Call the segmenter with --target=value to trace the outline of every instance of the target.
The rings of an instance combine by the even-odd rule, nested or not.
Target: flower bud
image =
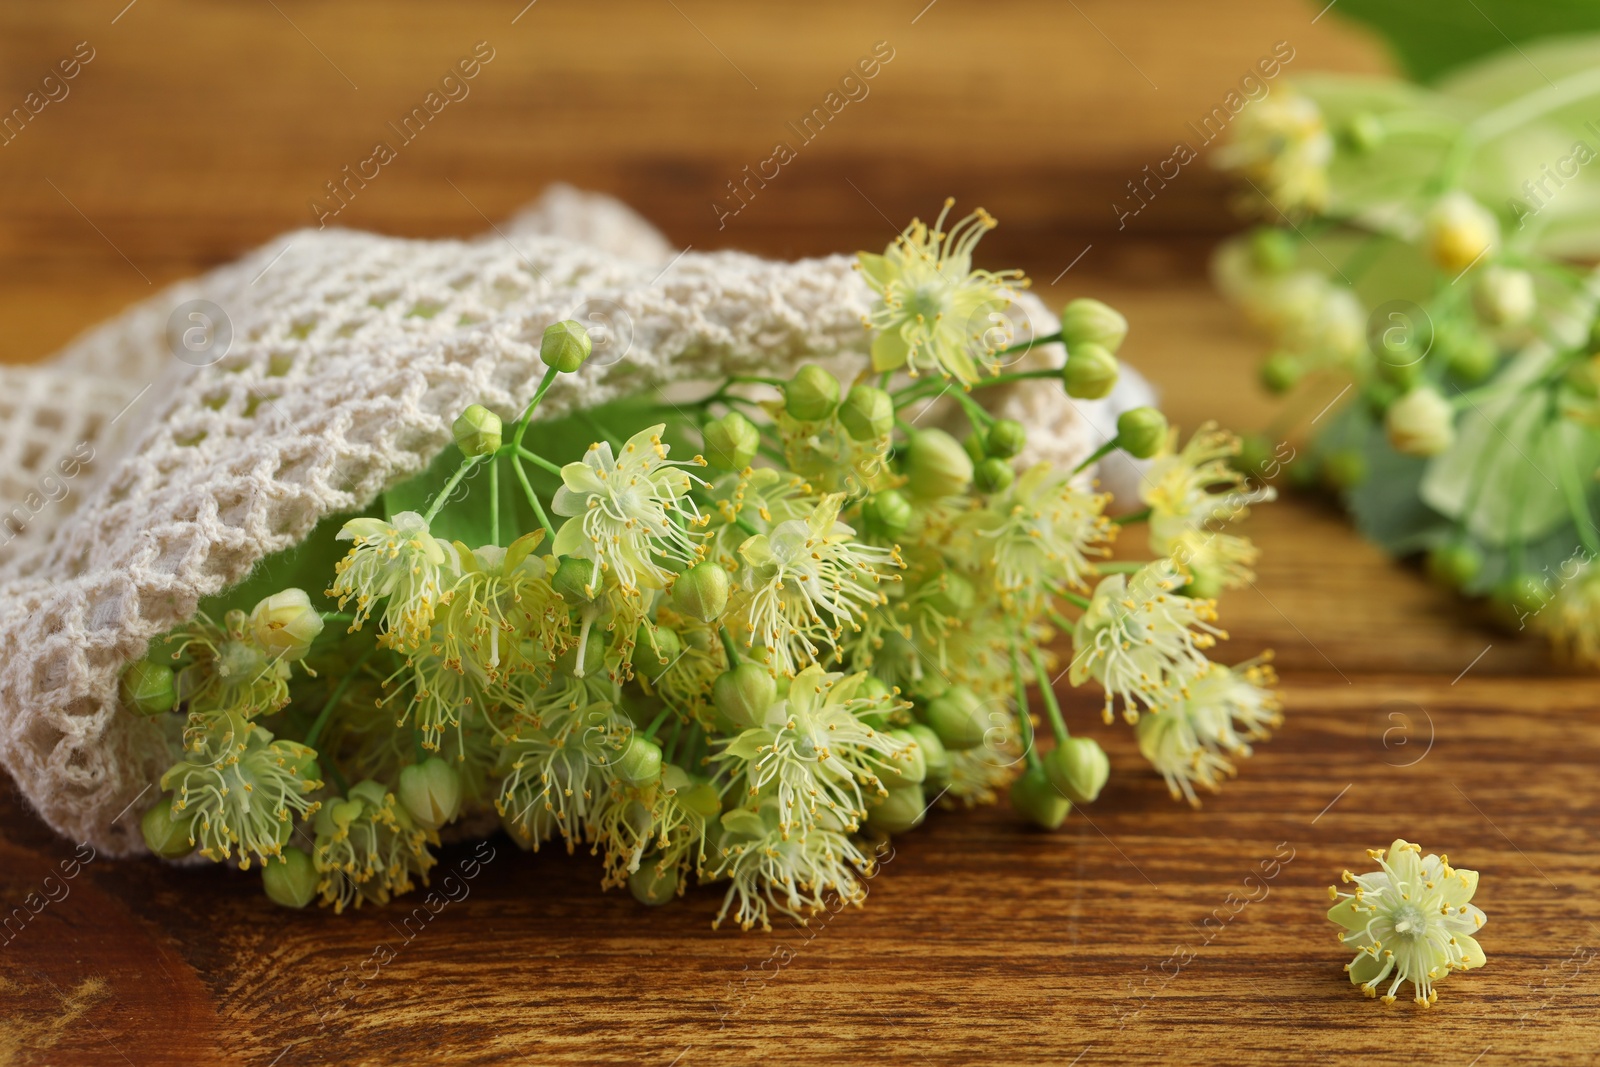
[[[312,605],[306,591],[291,587],[265,598],[256,604],[248,619],[252,636],[257,644],[271,654],[290,660],[299,660],[309,653],[312,644],[325,627],[321,615]]]
[[[1027,437],[1025,428],[1019,421],[1012,419],[999,419],[991,426],[985,442],[986,452],[990,456],[1006,459],[1012,458],[1019,454],[1026,444]]]
[[[576,372],[592,353],[592,341],[585,327],[576,320],[564,320],[546,327],[541,338],[540,358],[545,365],[563,373]]]
[[[1284,228],[1263,226],[1254,230],[1249,237],[1249,248],[1251,263],[1256,270],[1265,274],[1281,274],[1290,269],[1298,259],[1298,249],[1295,239]]]
[[[665,626],[657,626],[653,628],[642,623],[638,629],[631,657],[631,662],[635,672],[653,681],[683,653],[683,642],[677,632]]]
[[[713,684],[712,698],[716,710],[738,729],[745,729],[759,725],[765,721],[767,711],[777,700],[777,683],[766,669],[758,664],[746,661],[719,675]]]
[[[1010,792],[1011,803],[1016,812],[1045,830],[1057,830],[1070,812],[1072,806],[1070,801],[1059,793],[1050,781],[1042,767],[1030,767],[1012,785]]]
[[[710,466],[724,470],[739,471],[749,466],[759,451],[760,433],[754,424],[739,411],[731,411],[721,417],[707,423],[703,429],[706,457]]]
[[[1473,303],[1480,318],[1488,325],[1498,327],[1515,326],[1527,321],[1533,315],[1536,305],[1534,282],[1531,274],[1526,271],[1491,265],[1482,272],[1474,286]]]
[[[850,437],[858,441],[870,441],[886,436],[893,430],[895,410],[893,402],[888,393],[878,388],[865,385],[856,385],[850,390],[839,410],[839,420]]]
[[[869,827],[884,833],[899,833],[908,831],[921,824],[926,815],[927,805],[922,785],[915,783],[891,784],[886,782],[888,796],[872,798],[875,802],[869,806],[866,822]]]
[[[1168,422],[1162,412],[1152,406],[1135,407],[1122,413],[1117,420],[1117,441],[1120,448],[1135,458],[1147,459],[1155,455],[1165,443],[1168,435]]]
[[[1481,331],[1470,328],[1447,329],[1441,325],[1437,342],[1442,357],[1448,370],[1465,383],[1474,383],[1484,380],[1495,369],[1499,356],[1495,343]]]
[[[903,754],[890,761],[891,770],[884,773],[883,778],[887,784],[904,783],[921,783],[926,779],[928,771],[926,754],[916,735],[906,728],[898,728],[887,731],[887,736],[903,746]],[[893,772],[899,770],[898,776]]]
[[[645,905],[656,906],[668,903],[676,897],[679,884],[679,869],[672,865],[658,871],[656,863],[646,861],[627,878],[630,892],[636,900]]]
[[[988,493],[1001,492],[1010,487],[1015,480],[1015,471],[1009,461],[996,457],[988,457],[976,466],[974,474],[975,485],[981,492]]]
[[[974,608],[977,598],[976,592],[971,582],[959,572],[952,570],[943,570],[928,579],[922,588],[927,604],[946,616],[965,618]]]
[[[298,848],[288,848],[275,858],[268,858],[262,865],[262,880],[265,893],[274,903],[291,908],[304,908],[315,896],[320,879],[311,856]]]
[[[1386,132],[1381,120],[1371,112],[1361,111],[1353,115],[1346,123],[1341,131],[1342,140],[1353,151],[1360,154],[1370,153],[1382,145],[1386,137]]]
[[[840,388],[838,381],[828,372],[816,364],[806,364],[801,366],[790,381],[784,387],[785,409],[790,416],[801,421],[815,421],[826,419],[839,404]]]
[[[1090,737],[1069,737],[1044,757],[1043,764],[1048,779],[1052,786],[1073,802],[1079,804],[1092,803],[1099,795],[1109,776],[1109,760],[1103,748]]]
[[[120,691],[123,707],[142,715],[155,716],[171,711],[176,702],[174,670],[163,664],[142,660],[130,664],[122,674]]]
[[[1329,453],[1322,464],[1320,473],[1327,484],[1335,490],[1348,490],[1359,486],[1365,482],[1368,474],[1368,466],[1365,456],[1355,449],[1340,449]],[[1292,473],[1301,466],[1297,464],[1290,468]],[[1308,464],[1305,468],[1308,472],[1314,469]]]
[[[1184,596],[1202,600],[1215,599],[1223,592],[1225,575],[1221,567],[1214,565],[1204,565],[1191,558],[1183,565],[1189,579],[1180,591]]]
[[[855,698],[871,705],[871,710],[864,710],[859,713],[860,720],[875,730],[884,731],[889,730],[896,715],[896,704],[891,698],[889,687],[875,676],[868,675],[857,688]]]
[[[966,686],[951,686],[938,697],[928,702],[923,719],[934,731],[947,749],[957,751],[974,748],[982,743],[988,725],[982,700]]]
[[[1100,344],[1082,343],[1069,349],[1069,354],[1063,369],[1063,378],[1068,396],[1079,399],[1100,399],[1110,394],[1118,379],[1119,365],[1115,356]]]
[[[948,781],[953,771],[953,762],[948,750],[935,731],[924,723],[913,723],[904,729],[914,738],[921,753],[925,769],[925,781],[929,784],[941,789]]]
[[[1124,316],[1100,301],[1081,297],[1070,302],[1063,309],[1061,317],[1061,332],[1069,352],[1084,344],[1097,345],[1114,354],[1128,333],[1128,324]]]
[[[1481,553],[1470,544],[1463,542],[1453,542],[1435,546],[1429,553],[1427,559],[1427,569],[1434,580],[1449,588],[1462,588],[1476,578],[1482,569],[1484,561]]]
[[[1259,378],[1263,388],[1276,395],[1281,395],[1291,390],[1303,378],[1305,367],[1298,357],[1289,352],[1278,352],[1269,356],[1259,367]]]
[[[601,585],[599,567],[593,560],[576,556],[561,556],[551,583],[553,590],[565,600],[573,603],[584,604],[593,600]]]
[[[1431,387],[1421,386],[1408,392],[1389,407],[1385,422],[1389,441],[1398,452],[1419,456],[1434,456],[1448,449],[1454,441],[1454,412],[1449,402]]]
[[[863,517],[866,531],[875,536],[892,538],[905,531],[913,516],[912,506],[903,494],[896,490],[890,489],[882,491],[867,499],[863,505]]]
[[[400,771],[397,792],[399,801],[419,825],[430,830],[437,830],[454,819],[460,810],[462,786],[460,776],[456,769],[440,757],[432,757],[419,764],[409,765]]]
[[[727,605],[730,587],[728,571],[716,561],[706,560],[689,568],[677,577],[672,589],[672,602],[674,610],[703,622],[710,623],[720,617]]]
[[[628,785],[641,786],[654,782],[660,777],[663,757],[660,746],[642,733],[631,733],[625,746],[612,763],[613,770],[619,780]]]
[[[905,447],[904,468],[908,478],[908,486],[914,495],[926,498],[935,498],[965,493],[972,480],[974,472],[973,463],[960,444],[947,433],[935,428],[914,433]]]
[[[465,456],[472,457],[488,455],[499,449],[502,443],[502,421],[498,415],[479,404],[472,404],[457,417],[452,426],[455,443]]]
[[[192,813],[181,813],[179,818],[174,819],[172,812],[172,798],[163,794],[155,805],[146,811],[141,818],[141,832],[147,847],[156,855],[169,859],[176,859],[187,855],[194,850],[195,844],[191,838]]]
[[[1457,190],[1444,195],[1429,211],[1424,220],[1424,246],[1429,257],[1440,270],[1453,276],[1459,275],[1490,252],[1499,238],[1498,223],[1494,215],[1465,192]]]

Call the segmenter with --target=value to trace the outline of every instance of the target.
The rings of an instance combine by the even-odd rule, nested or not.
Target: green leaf
[[[1600,5],[1588,0],[1457,0],[1338,0],[1332,11],[1373,29],[1385,40],[1406,72],[1419,81],[1430,82],[1477,59],[1535,39],[1600,30]],[[1327,7],[1325,0],[1311,0],[1317,10]]]

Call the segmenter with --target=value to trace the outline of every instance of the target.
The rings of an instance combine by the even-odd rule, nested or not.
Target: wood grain
[[[12,796],[0,801],[0,902],[67,889],[0,947],[0,1064],[794,1063],[1411,1062],[1419,1049],[1465,1064],[1576,1062],[1600,1046],[1596,847],[1600,738],[1593,679],[1555,670],[1536,641],[1503,631],[1357,538],[1326,503],[1303,497],[1260,510],[1250,526],[1265,552],[1258,583],[1222,605],[1238,659],[1276,647],[1289,722],[1200,813],[1173,803],[1121,728],[1099,728],[1092,695],[1063,692],[1070,717],[1107,743],[1116,773],[1101,800],[1053,836],[1022,829],[1004,809],[942,814],[898,842],[862,910],[762,936],[711,930],[714,890],[655,911],[598,888],[597,859],[517,852],[502,836],[468,889],[407,941],[401,908],[290,914],[269,905],[251,874],[97,859],[61,882],[75,845],[52,837]],[[1232,227],[1216,176],[1196,166],[1121,231],[1109,204],[1280,39],[1294,42],[1294,68],[1382,69],[1372,46],[1305,5],[1267,0],[1211,5],[1024,0],[748,5],[725,0],[423,4],[95,2],[69,7],[13,6],[0,13],[0,105],[8,108],[81,39],[97,49],[70,91],[0,151],[0,357],[33,361],[122,305],[310,220],[306,202],[479,39],[497,51],[472,88],[341,214],[339,223],[414,236],[479,232],[557,178],[625,195],[681,244],[795,255],[871,246],[949,193],[986,203],[1004,222],[986,246],[990,262],[1027,266],[1051,302],[1091,292],[1123,308],[1135,325],[1125,353],[1163,388],[1174,419],[1263,426],[1271,409],[1246,387],[1257,345],[1207,289],[1202,270],[1209,243]],[[1435,1010],[1382,1009],[1347,984],[1325,911],[1325,885],[1400,834],[1482,871],[1488,967],[1445,983]],[[721,231],[712,202],[880,39],[896,52],[855,103]],[[1268,895],[1233,912],[1229,896],[1276,854]],[[445,849],[438,872],[461,874],[472,848]]]

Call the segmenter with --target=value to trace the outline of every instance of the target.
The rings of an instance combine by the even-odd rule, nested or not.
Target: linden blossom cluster
[[[1249,185],[1244,198],[1273,222],[1224,245],[1214,263],[1218,285],[1270,339],[1273,349],[1260,366],[1261,383],[1272,393],[1295,394],[1273,434],[1348,392],[1351,400],[1336,417],[1321,421],[1314,452],[1288,469],[1292,479],[1320,480],[1341,492],[1362,528],[1397,555],[1423,554],[1436,581],[1472,596],[1486,597],[1513,627],[1541,629],[1562,654],[1600,667],[1600,527],[1595,526],[1595,475],[1600,463],[1600,328],[1592,270],[1556,256],[1566,233],[1552,211],[1531,225],[1527,206],[1514,199],[1497,215],[1489,189],[1502,165],[1519,174],[1527,159],[1494,159],[1497,142],[1579,98],[1581,86],[1548,93],[1545,86],[1495,107],[1433,97],[1416,86],[1323,79],[1301,93],[1281,92],[1240,123],[1224,162]],[[1259,468],[1271,445],[1265,435],[1247,440],[1243,467]],[[1481,173],[1468,164],[1488,159]]]
[[[1254,548],[1222,528],[1254,501],[1227,463],[1239,442],[1209,426],[1184,443],[1150,407],[1122,414],[1115,438],[1073,470],[1020,462],[1028,436],[1018,422],[994,417],[974,398],[993,385],[1051,379],[1076,398],[1103,398],[1115,383],[1126,321],[1096,300],[1073,300],[1056,335],[1069,354],[1059,368],[1001,372],[1012,355],[965,326],[1006,305],[1025,278],[973,268],[974,246],[994,221],[982,210],[946,228],[949,205],[932,226],[914,221],[882,255],[861,254],[861,275],[878,299],[867,320],[871,355],[848,385],[813,363],[784,378],[735,377],[711,384],[698,402],[599,409],[579,416],[597,437],[580,456],[546,455],[532,420],[556,376],[580,368],[592,344],[577,322],[551,324],[540,347],[547,372],[514,424],[475,404],[454,422],[460,462],[425,486],[426,509],[362,516],[313,537],[302,553],[349,543],[328,577],[325,606],[295,587],[183,628],[126,671],[122,696],[130,713],[183,716],[185,749],[142,821],[152,851],[260,866],[267,895],[283,905],[382,903],[427,879],[442,828],[490,812],[522,847],[587,845],[604,857],[604,883],[663,904],[697,881],[723,891],[718,919],[766,927],[774,912],[802,919],[830,901],[859,902],[885,836],[916,828],[932,805],[992,803],[1005,790],[1021,816],[1050,829],[1100,793],[1111,768],[1098,742],[1069,732],[1053,690],[1056,638],[1071,640],[1070,682],[1101,686],[1107,721],[1120,709],[1176,797],[1214,788],[1279,718],[1270,669],[1257,660],[1225,667],[1205,655],[1218,639],[1214,595],[1250,579]],[[1084,471],[1114,448],[1149,461],[1141,512],[1113,519]],[[900,418],[949,388],[966,440]],[[1109,561],[1109,545],[1120,527],[1148,520],[1150,559]],[[487,481],[486,541],[473,546],[439,532],[482,500]],[[1053,746],[1036,746],[1028,687],[1037,685]],[[500,497],[502,469],[521,495]]]

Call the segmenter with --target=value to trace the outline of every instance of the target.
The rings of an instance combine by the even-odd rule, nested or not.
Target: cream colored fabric
[[[191,617],[200,600],[242,580],[263,558],[299,543],[322,517],[366,507],[385,487],[420,470],[449,443],[452,417],[473,401],[513,418],[544,371],[536,353],[543,328],[555,320],[596,312],[632,341],[622,359],[559,378],[541,409],[547,417],[675,380],[741,372],[782,374],[799,361],[865,351],[862,317],[870,296],[845,255],[785,264],[730,252],[676,254],[651,226],[614,200],[557,187],[515,220],[473,240],[417,241],[339,230],[292,232],[233,264],[173,287],[86,334],[45,365],[0,370],[0,485],[10,506],[0,546],[0,757],[28,799],[58,832],[112,854],[143,851],[137,823],[175,752],[170,726],[137,718],[117,705],[118,674],[151,640]],[[1002,398],[1004,411],[1029,421],[1037,455],[1072,463],[1096,445],[1104,408],[1070,404],[1059,389],[1038,387]],[[195,367],[174,357],[167,330],[173,309],[200,298],[224,310],[234,335],[225,357]],[[1027,295],[1019,305],[1041,330],[1056,328],[1043,306]],[[1029,355],[1030,362],[1062,358],[1058,349]]]

